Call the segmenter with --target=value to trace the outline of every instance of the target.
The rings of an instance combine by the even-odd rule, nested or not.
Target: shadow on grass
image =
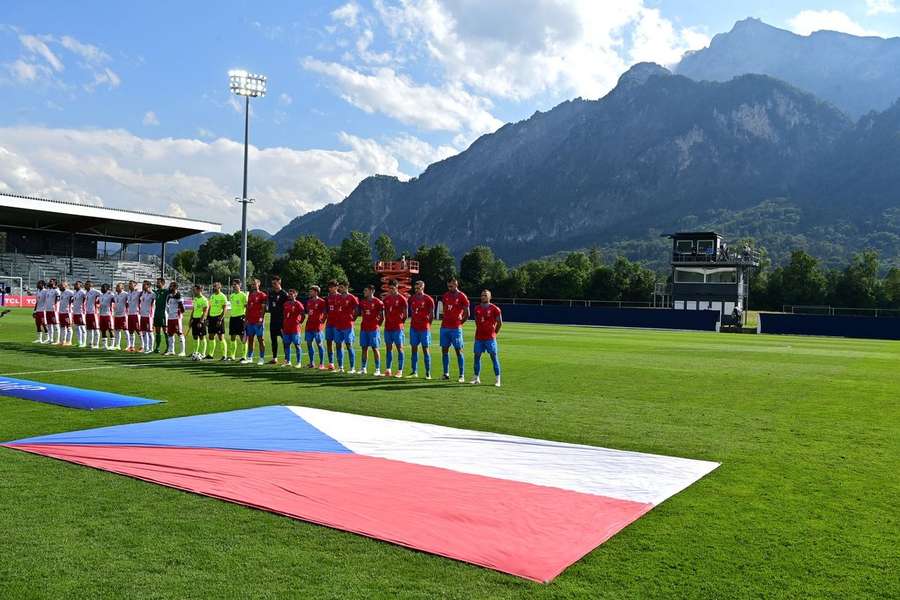
[[[363,376],[337,373],[304,368],[300,369],[278,365],[239,364],[238,362],[214,360],[194,361],[185,357],[171,357],[158,354],[136,354],[34,344],[30,345],[12,342],[0,342],[0,350],[9,350],[34,356],[48,357],[53,356],[69,358],[86,359],[90,361],[85,368],[121,365],[126,368],[131,364],[140,363],[148,367],[158,367],[172,369],[202,377],[226,377],[246,382],[263,380],[279,384],[296,384],[319,387],[338,387],[361,391],[387,390],[392,387],[404,392],[419,389],[432,389],[436,386],[445,387],[459,387],[454,378],[446,382],[438,376],[430,381],[410,377],[398,378],[375,378],[371,374]],[[33,371],[53,371],[44,364]],[[31,369],[24,366],[21,370],[26,376]],[[16,376],[14,372],[10,372],[9,377]]]

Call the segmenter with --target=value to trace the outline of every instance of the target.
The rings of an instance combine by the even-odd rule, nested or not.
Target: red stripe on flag
[[[56,445],[25,444],[8,447],[72,462],[297,518],[475,564],[537,581],[548,582],[563,570],[650,509],[652,505],[354,454],[310,453],[158,447]]]

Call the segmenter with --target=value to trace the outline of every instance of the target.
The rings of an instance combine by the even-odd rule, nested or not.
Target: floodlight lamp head
[[[229,70],[229,89],[235,94],[240,96],[255,97],[262,97],[266,95],[267,79],[264,75],[249,73],[245,70]]]

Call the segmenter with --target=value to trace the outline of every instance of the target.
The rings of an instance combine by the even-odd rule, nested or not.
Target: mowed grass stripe
[[[0,597],[156,597],[467,598],[560,597],[661,598],[684,597],[898,597],[900,589],[896,568],[900,540],[896,504],[900,458],[900,344],[895,342],[507,324],[501,336],[504,388],[418,380],[387,381],[282,368],[205,363],[33,345],[29,312],[19,311],[0,321],[0,373],[153,362],[160,366],[33,374],[29,379],[167,400],[165,405],[89,412],[0,397],[0,440],[64,431],[272,404],[291,404],[723,462],[715,472],[650,512],[546,586],[348,534],[86,468],[6,450],[0,451],[0,523],[8,550],[0,564]],[[493,381],[488,360],[483,379]]]

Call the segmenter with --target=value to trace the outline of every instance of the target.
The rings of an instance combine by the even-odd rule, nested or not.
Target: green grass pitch
[[[505,387],[407,379],[391,381],[252,365],[197,363],[186,360],[34,345],[29,311],[17,311],[0,321],[0,374],[47,382],[163,399],[164,405],[88,412],[0,396],[0,440],[132,422],[274,404],[295,404],[466,428],[722,462],[721,468],[656,508],[545,585],[264,512],[38,456],[0,448],[0,598],[62,597],[243,598],[752,598],[773,597],[900,598],[900,342],[506,324],[500,339]],[[485,361],[486,384],[494,382],[489,361]]]

